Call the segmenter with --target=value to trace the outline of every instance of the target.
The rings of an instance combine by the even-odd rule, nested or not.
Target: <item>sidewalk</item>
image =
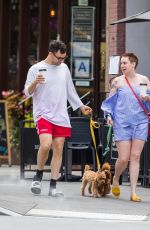
[[[30,191],[30,187],[32,179],[34,172],[28,173],[28,179],[20,180],[20,170],[19,166],[14,166],[10,167],[2,165],[0,168],[0,214],[4,213],[8,215],[47,216],[52,216],[57,217],[68,216],[72,215],[79,216],[84,218],[88,218],[88,216],[95,218],[105,217],[109,219],[111,218],[115,219],[124,218],[132,220],[150,220],[150,188],[143,188],[139,184],[137,188],[137,192],[141,197],[143,201],[138,203],[129,201],[130,191],[130,187],[128,183],[123,183],[121,186],[121,195],[119,199],[114,198],[111,194],[104,198],[94,198],[88,195],[86,191],[87,196],[84,197],[80,196],[80,190],[81,182],[58,182],[58,189],[64,192],[65,195],[64,198],[53,198],[48,196],[49,180],[48,182],[49,173],[45,172],[44,175],[44,179],[42,185],[42,193],[40,196],[36,196],[32,195]]]

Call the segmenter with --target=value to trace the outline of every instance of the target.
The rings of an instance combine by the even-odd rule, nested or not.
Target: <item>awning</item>
[[[141,12],[137,14],[121,19],[113,22],[109,25],[112,25],[122,23],[130,23],[139,22],[143,22],[150,21],[150,10],[142,12]]]

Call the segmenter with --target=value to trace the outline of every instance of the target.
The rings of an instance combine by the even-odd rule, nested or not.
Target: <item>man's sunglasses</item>
[[[54,52],[51,53],[55,56],[54,57],[60,61],[61,61],[65,60],[68,56],[67,55],[64,57],[57,57]]]

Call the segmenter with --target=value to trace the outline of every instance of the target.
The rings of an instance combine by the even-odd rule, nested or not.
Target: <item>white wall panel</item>
[[[150,78],[150,20],[149,22],[131,23],[127,23],[126,26],[126,51],[129,52],[133,52],[138,56],[139,60],[139,65],[136,71],[147,76]],[[143,11],[150,10],[150,0],[126,0],[126,17],[129,16],[139,13]]]

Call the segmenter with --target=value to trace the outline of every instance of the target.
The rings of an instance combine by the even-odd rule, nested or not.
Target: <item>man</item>
[[[69,118],[67,110],[67,99],[74,110],[80,108],[83,114],[87,115],[91,113],[91,108],[87,106],[83,105],[77,94],[74,86],[72,80],[70,72],[66,64],[63,63],[66,57],[66,45],[62,41],[56,40],[50,41],[48,55],[45,60],[40,61],[39,63],[35,64],[29,69],[25,86],[25,93],[27,96],[32,95],[33,99],[33,115],[40,141],[40,145],[37,157],[37,170],[36,174],[33,179],[31,186],[31,192],[34,194],[41,194],[41,184],[43,173],[44,166],[48,158],[49,151],[52,145],[53,153],[51,164],[51,178],[50,182],[49,195],[54,197],[63,195],[63,193],[56,190],[56,184],[58,177],[62,161],[62,155],[65,138],[70,137],[71,133],[71,127]]]

